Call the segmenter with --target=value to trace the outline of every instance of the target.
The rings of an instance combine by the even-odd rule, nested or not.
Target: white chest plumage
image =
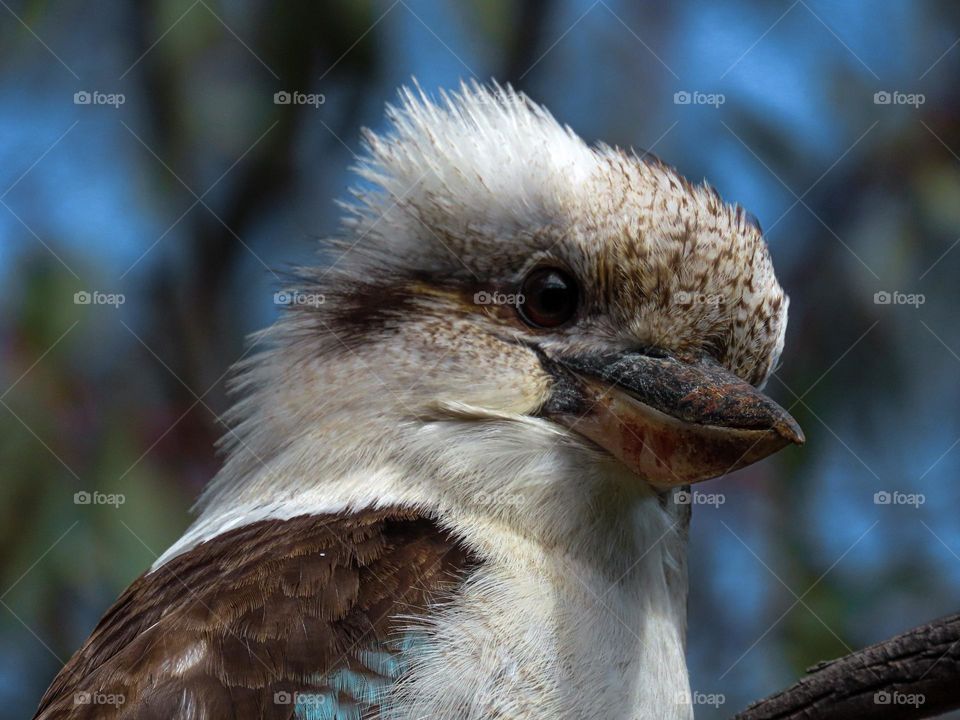
[[[677,508],[662,509],[657,498],[647,497],[634,508],[633,548],[605,567],[595,563],[607,553],[593,551],[594,545],[623,543],[623,530],[609,525],[606,537],[594,527],[583,528],[593,537],[573,538],[574,544],[593,556],[551,548],[499,526],[471,527],[469,532],[488,560],[468,581],[456,600],[431,619],[429,640],[420,646],[409,677],[397,688],[391,717],[526,718],[638,719],[642,718],[677,719],[692,717],[684,652],[686,604],[685,550],[686,518],[677,517]]]
[[[688,506],[678,506],[648,491],[617,464],[571,452],[546,433],[529,432],[521,446],[512,442],[516,429],[505,423],[489,427],[483,442],[467,448],[450,440],[458,432],[453,424],[426,434],[432,467],[418,466],[398,475],[394,470],[347,474],[255,508],[240,495],[221,507],[213,506],[160,562],[234,525],[230,518],[275,519],[394,505],[428,510],[480,560],[450,601],[428,610],[409,609],[416,637],[402,659],[403,675],[382,700],[384,717],[397,718],[644,718],[691,718],[688,681],[684,654],[687,586],[685,563]],[[485,478],[457,476],[453,465],[482,468]],[[286,477],[303,477],[305,473],[289,470]]]

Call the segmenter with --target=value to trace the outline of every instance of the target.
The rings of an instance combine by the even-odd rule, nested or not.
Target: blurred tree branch
[[[155,347],[179,378],[198,394],[204,392],[236,358],[238,331],[229,292],[252,227],[265,213],[278,206],[294,187],[297,161],[296,146],[307,111],[302,105],[271,105],[271,115],[278,123],[224,179],[225,194],[219,191],[213,214],[198,206],[183,220],[187,242],[178,260],[162,263],[150,278],[155,315],[147,324],[151,331],[150,346]],[[252,44],[281,79],[274,84],[255,84],[268,104],[275,89],[312,91],[322,71],[332,68],[324,86],[336,83],[345,90],[338,103],[334,133],[354,131],[363,98],[375,76],[378,55],[372,37],[352,49],[349,45],[368,23],[368,9],[352,9],[346,4],[287,3],[277,6],[262,4],[253,9],[263,17],[253,24],[260,34]],[[181,116],[185,68],[169,61],[159,48],[145,55],[137,70],[144,88],[148,143],[197,193],[204,191],[191,180],[195,144],[184,130],[187,124]],[[154,42],[158,3],[142,2],[131,6],[135,57],[147,52]],[[171,396],[190,406],[194,396],[173,378],[165,377]],[[215,409],[223,407],[223,393],[218,387],[207,402]],[[202,422],[214,433],[218,433],[204,412]],[[184,428],[191,435],[199,428]],[[331,136],[329,144],[340,144]]]
[[[556,4],[554,0],[523,0],[517,3],[515,32],[508,46],[504,48],[504,61],[499,79],[504,84],[509,83],[518,88],[522,86],[524,77],[536,62],[542,51],[543,37]]]
[[[754,703],[743,712],[735,716],[735,720],[825,720],[855,718],[866,720],[873,718],[926,718],[960,708],[960,615],[953,615],[916,628],[838,659],[820,663],[808,670],[808,675],[783,691]],[[912,694],[920,702],[910,702]]]

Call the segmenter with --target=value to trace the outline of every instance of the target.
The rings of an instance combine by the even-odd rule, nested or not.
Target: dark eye
[[[543,328],[550,328],[559,326],[571,319],[577,310],[579,295],[576,283],[572,277],[563,270],[541,267],[533,270],[524,280],[521,287],[522,302],[518,303],[518,311],[522,319],[531,326]]]

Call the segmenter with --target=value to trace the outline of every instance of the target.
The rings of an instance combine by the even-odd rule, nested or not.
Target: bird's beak
[[[791,443],[802,444],[805,440],[802,430],[788,412],[758,390],[712,360],[702,359],[689,364],[664,353],[626,353],[603,355],[583,355],[543,360],[546,368],[556,378],[553,392],[541,414],[595,442],[659,490],[703,481],[752,464]]]

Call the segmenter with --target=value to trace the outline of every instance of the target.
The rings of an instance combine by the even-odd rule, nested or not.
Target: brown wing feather
[[[137,579],[107,612],[90,637],[56,677],[41,702],[36,717],[50,720],[92,718],[164,718],[182,717],[291,718],[294,705],[274,702],[275,692],[331,691],[322,676],[340,667],[371,676],[377,672],[363,663],[363,650],[390,639],[399,615],[422,613],[442,593],[451,591],[466,571],[467,554],[429,519],[398,509],[344,515],[309,516],[252,523],[215,537]],[[340,690],[340,702],[360,702]],[[124,703],[106,704],[110,697],[124,697]]]

